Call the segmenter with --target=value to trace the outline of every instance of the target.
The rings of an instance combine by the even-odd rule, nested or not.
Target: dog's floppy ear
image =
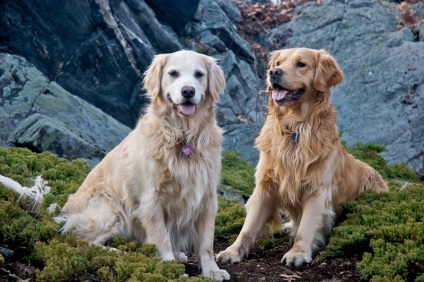
[[[167,54],[161,54],[155,56],[151,64],[144,74],[144,88],[147,92],[148,98],[153,99],[159,96],[161,91],[161,84],[162,70],[165,64],[167,58]]]
[[[324,50],[319,50],[316,56],[317,58],[317,66],[315,71],[315,75],[313,85],[315,89],[321,92],[325,92],[329,88],[339,83],[343,80],[343,73],[339,68],[335,59]]]
[[[268,53],[268,68],[271,68],[280,55],[280,51],[282,50],[279,50],[275,51]]]
[[[215,101],[218,101],[221,95],[224,92],[226,85],[223,69],[218,65],[216,60],[215,59],[211,57],[207,57],[208,82],[208,90],[209,92],[212,96]]]

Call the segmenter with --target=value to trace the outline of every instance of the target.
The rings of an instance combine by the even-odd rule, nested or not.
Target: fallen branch
[[[21,206],[25,209],[31,211],[38,211],[43,203],[44,195],[50,192],[51,188],[47,186],[47,182],[41,176],[37,176],[34,180],[34,186],[30,188],[21,186],[19,183],[10,178],[0,175],[0,182],[6,187],[11,190],[20,195],[18,201]]]

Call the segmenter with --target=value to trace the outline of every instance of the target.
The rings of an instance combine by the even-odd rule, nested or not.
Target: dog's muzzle
[[[278,83],[278,84],[281,83],[281,80],[283,76],[283,70],[279,68],[273,68],[269,70],[269,73],[268,73],[271,84]]]
[[[192,102],[192,98],[195,96],[196,92],[195,88],[190,86],[185,86],[181,88],[181,96],[184,98],[182,102],[178,104],[174,102],[169,94],[167,95],[168,99],[173,105],[174,109],[179,113],[183,115],[188,117],[193,115],[196,111],[197,110],[197,106],[196,104]]]

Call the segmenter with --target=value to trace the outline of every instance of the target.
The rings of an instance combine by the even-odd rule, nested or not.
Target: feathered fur
[[[229,278],[228,272],[217,267],[213,255],[214,223],[217,210],[217,199],[216,190],[220,180],[222,131],[216,124],[214,103],[218,100],[225,87],[223,72],[213,58],[190,51],[180,51],[176,53],[157,55],[145,74],[144,84],[151,103],[133,131],[94,168],[76,193],[71,196],[63,209],[64,214],[57,219],[64,222],[63,231],[76,233],[84,239],[95,244],[103,244],[113,236],[119,234],[137,239],[141,242],[155,244],[163,260],[177,259],[185,263],[187,257],[183,252],[189,251],[193,247],[199,256],[203,275],[219,281]],[[183,97],[183,87],[189,87],[194,92],[193,97]],[[189,143],[193,149],[187,157],[183,154],[182,147]]]
[[[303,48],[295,48],[273,52],[270,57],[267,81],[267,91],[270,95],[269,104],[269,114],[255,143],[261,155],[255,173],[256,187],[246,206],[247,216],[243,227],[235,243],[217,256],[219,260],[231,262],[240,261],[249,251],[255,240],[267,221],[279,221],[279,210],[284,209],[291,221],[284,226],[290,230],[294,240],[294,247],[284,255],[282,261],[298,266],[312,261],[312,253],[324,244],[324,235],[330,231],[337,215],[341,212],[340,203],[356,198],[360,193],[368,189],[379,191],[389,191],[381,176],[373,168],[350,155],[340,143],[336,122],[337,114],[330,102],[331,94],[330,88],[341,82],[344,77],[333,57],[323,50],[315,50]]]

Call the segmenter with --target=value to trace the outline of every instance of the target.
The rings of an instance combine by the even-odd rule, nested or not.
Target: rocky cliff
[[[255,56],[248,44],[237,32],[236,24],[240,21],[240,13],[236,7],[226,1],[183,1],[184,5],[175,1],[138,1],[133,0],[117,1],[100,0],[92,1],[41,0],[37,1],[0,1],[0,98],[2,131],[0,135],[0,145],[31,147],[35,151],[50,150],[68,158],[81,157],[88,158],[99,157],[110,149],[127,134],[127,129],[119,132],[111,131],[119,122],[121,130],[125,126],[133,128],[140,114],[140,109],[148,103],[142,89],[143,74],[155,54],[176,51],[180,49],[191,49],[214,56],[219,60],[225,71],[228,87],[217,112],[220,123],[229,133],[237,131],[237,135],[245,135],[247,150],[229,140],[227,149],[240,149],[248,159],[254,161],[258,155],[253,149],[253,137],[255,133],[247,123],[256,124],[262,109],[257,103],[257,94],[259,90]],[[55,133],[37,134],[28,127],[28,119],[33,121],[47,114],[57,124]],[[41,100],[48,96],[62,97],[67,100],[87,102],[65,109],[59,105],[59,99],[41,104]],[[43,80],[44,85],[35,87],[25,73],[33,73],[39,69],[37,80]],[[98,111],[114,121],[106,130],[105,120],[95,118]],[[100,154],[78,149],[98,146]],[[47,146],[42,140],[57,140],[55,146]],[[92,128],[84,127],[70,121],[92,124]],[[52,84],[56,87],[47,91],[44,87]],[[21,105],[24,110],[16,111],[16,104]],[[86,116],[79,115],[78,111],[86,111]],[[28,94],[38,98],[28,99]],[[41,126],[46,120],[36,122]],[[34,100],[38,102],[37,107],[33,106]],[[73,132],[78,132],[76,139]]]
[[[345,81],[334,90],[333,101],[339,113],[339,127],[349,145],[359,142],[376,142],[386,145],[389,151],[383,154],[387,160],[394,162],[406,162],[417,170],[423,167],[424,135],[424,29],[423,24],[424,4],[403,5],[381,1],[288,1],[281,11],[282,4],[266,6],[267,12],[280,8],[272,17],[288,17],[285,21],[262,18],[255,12],[248,15],[259,20],[255,26],[246,27],[247,17],[232,2],[223,0],[186,0],[182,1],[156,0],[100,0],[80,1],[50,0],[20,1],[6,0],[0,2],[0,146],[25,146],[37,151],[50,150],[68,158],[100,158],[123,138],[138,119],[141,109],[147,102],[141,86],[143,74],[155,54],[190,49],[213,56],[219,60],[225,72],[227,88],[217,110],[219,124],[226,130],[224,148],[239,151],[245,159],[255,162],[259,156],[253,147],[255,138],[261,126],[267,97],[260,92],[264,89],[263,59],[252,46],[259,46],[266,51],[283,48],[302,46],[327,50],[335,56],[345,74]],[[241,27],[260,30],[255,36],[240,35]],[[264,28],[269,21],[276,23],[270,28]]]

